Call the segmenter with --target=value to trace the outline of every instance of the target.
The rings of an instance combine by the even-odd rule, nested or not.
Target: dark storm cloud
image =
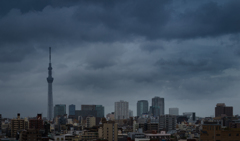
[[[207,37],[211,37],[223,35],[228,34],[232,34],[239,33],[240,29],[239,24],[240,24],[240,20],[238,14],[236,14],[240,12],[239,5],[240,7],[240,2],[235,0],[231,1],[227,1],[225,4],[220,4],[216,2],[208,2],[201,5],[198,8],[194,9],[187,9],[183,11],[185,12],[176,13],[175,18],[174,17],[170,23],[166,27],[162,35],[170,39],[173,38],[186,38]]]
[[[0,80],[1,93],[7,95],[2,101],[16,103],[15,107],[18,111],[21,104],[26,109],[26,117],[31,111],[27,109],[30,105],[32,109],[47,109],[42,105],[47,105],[46,101],[47,87],[48,47],[52,46],[52,55],[54,99],[54,103],[68,103],[80,104],[88,102],[103,104],[109,112],[113,110],[113,102],[122,99],[129,100],[130,104],[135,106],[138,99],[150,99],[156,95],[166,98],[166,104],[170,101],[178,104],[185,100],[224,98],[228,98],[227,91],[232,88],[232,93],[237,93],[240,89],[234,86],[239,83],[238,69],[239,63],[236,50],[239,50],[239,42],[237,42],[239,34],[239,10],[240,2],[236,1],[213,2],[205,1],[185,2],[168,1],[145,1],[141,0],[135,1],[98,1],[53,0],[49,1],[25,1],[0,1]],[[12,99],[13,96],[21,97],[21,103],[16,98]],[[236,95],[228,94],[236,98]],[[15,113],[15,110],[8,110]],[[30,99],[31,103],[27,104]]]

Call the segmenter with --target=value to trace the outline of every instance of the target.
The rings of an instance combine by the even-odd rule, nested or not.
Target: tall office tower
[[[179,109],[177,108],[169,108],[169,114],[172,115],[179,115]]]
[[[137,103],[137,116],[139,116],[139,117],[144,113],[148,113],[148,106],[149,108],[148,101],[146,100],[139,100]]]
[[[64,116],[66,113],[66,105],[64,104],[58,104],[54,106],[54,118],[58,116]]]
[[[25,129],[24,119],[22,119],[21,120],[20,115],[19,112],[16,119],[12,119],[11,122],[11,137],[15,138],[18,130],[22,130]]]
[[[196,116],[195,112],[185,112],[184,111],[183,116],[185,116],[189,119],[188,120],[192,121],[196,121]]]
[[[129,111],[129,106],[128,102],[122,100],[119,102],[115,102],[115,113],[114,111],[115,120],[124,119],[130,118],[129,117],[129,113],[128,109]]]
[[[129,117],[133,117],[133,111],[131,110],[129,110]]]
[[[49,60],[48,75],[47,79],[48,85],[48,111],[47,116],[48,120],[52,120],[53,118],[53,98],[52,89],[52,85],[54,78],[53,79],[52,74],[51,59],[51,47],[49,47]]]
[[[29,129],[44,129],[43,121],[42,118],[42,114],[37,114],[37,118],[35,119],[29,119]]]
[[[75,115],[75,105],[71,104],[70,106],[69,104],[69,115]]]
[[[215,108],[215,117],[219,117],[223,114],[228,115],[226,116],[231,116],[232,118],[233,114],[233,107],[228,107],[223,103],[218,103]]]
[[[97,117],[101,117],[100,118],[104,117],[104,107],[101,105],[96,105],[95,110],[96,108],[97,113]]]
[[[159,128],[160,130],[164,130],[165,129],[166,131],[175,130],[176,128],[177,121],[176,116],[172,115],[161,115],[159,118]]]
[[[165,109],[164,102],[164,98],[162,98],[155,96],[156,97],[152,98],[152,106],[155,107],[159,107],[160,111],[159,110],[159,114],[158,117],[160,115],[164,115],[165,114],[164,109]]]
[[[160,114],[160,109],[157,105],[157,107],[153,106],[150,106],[150,110],[149,111],[150,115],[154,117],[158,117]]]

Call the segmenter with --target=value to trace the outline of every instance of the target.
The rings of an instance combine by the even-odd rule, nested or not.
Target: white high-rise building
[[[121,119],[125,119],[129,118],[129,105],[127,101],[120,100],[122,101],[118,102],[115,102],[115,114],[114,112],[115,119],[118,119],[116,120]]]
[[[179,109],[177,108],[169,108],[169,115],[179,115]]]

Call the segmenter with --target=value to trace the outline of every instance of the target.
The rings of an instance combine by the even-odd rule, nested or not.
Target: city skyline
[[[43,117],[47,117],[48,93],[48,87],[46,82],[48,62],[48,47],[52,46],[52,64],[54,77],[53,90],[53,106],[57,104],[76,105],[76,109],[85,104],[104,105],[105,115],[114,111],[114,102],[121,100],[129,102],[129,109],[133,110],[134,116],[138,113],[136,105],[138,100],[147,100],[151,106],[151,99],[156,96],[164,98],[166,115],[170,107],[179,107],[179,114],[186,112],[196,112],[197,117],[214,116],[214,108],[218,102],[234,107],[233,114],[240,114],[238,99],[240,99],[240,69],[239,26],[240,1],[205,0],[201,1],[194,0],[190,1],[171,1],[167,0],[150,2],[143,1],[99,2],[81,1],[77,2],[67,1],[57,2],[53,0],[47,1],[36,0],[37,2],[26,1],[14,4],[8,1],[0,1],[0,42],[0,81],[1,97],[0,110],[3,117],[15,118],[17,113],[24,117],[32,117],[41,112]],[[29,7],[23,6],[28,2]]]

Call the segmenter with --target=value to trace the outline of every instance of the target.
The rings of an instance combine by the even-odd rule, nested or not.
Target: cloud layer
[[[214,115],[214,107],[217,102],[224,102],[228,105],[234,106],[234,114],[239,114],[238,106],[239,90],[238,86],[239,82],[239,36],[240,28],[239,11],[240,2],[235,0],[227,1],[197,1],[193,2],[181,1],[126,1],[111,2],[107,1],[46,1],[38,0],[34,2],[25,0],[21,3],[15,2],[0,1],[0,66],[0,84],[2,101],[0,107],[3,117],[14,117],[18,111],[24,116],[35,116],[39,111],[46,117],[47,105],[47,84],[48,46],[52,47],[53,82],[54,104],[76,104],[78,110],[81,104],[101,104],[106,107],[105,114],[114,110],[114,101],[125,100],[130,103],[130,109],[136,113],[136,104],[138,100],[148,100],[151,106],[151,98],[158,96],[165,98],[166,114],[169,107],[179,107],[180,112],[196,111],[197,116],[207,116]],[[201,109],[212,109],[207,111]]]

